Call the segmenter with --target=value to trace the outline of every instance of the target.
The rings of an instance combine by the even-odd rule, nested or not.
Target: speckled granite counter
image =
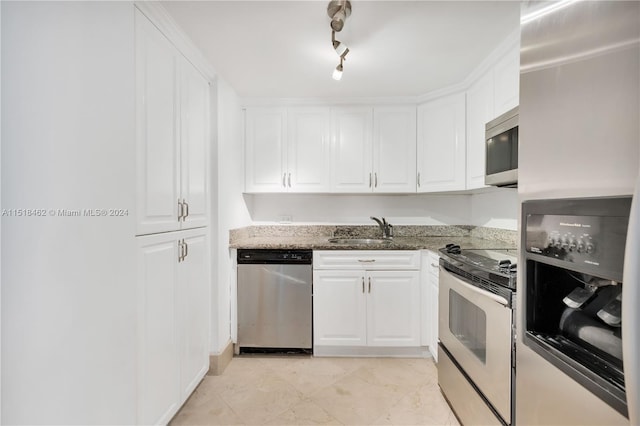
[[[325,250],[415,250],[426,249],[435,251],[450,243],[458,244],[463,248],[517,248],[517,232],[508,230],[467,226],[405,226],[399,225],[394,227],[395,236],[391,242],[387,243],[362,245],[338,244],[329,242],[329,238],[340,237],[380,238],[380,229],[376,226],[335,226],[321,225],[317,226],[287,225],[275,226],[251,226],[230,231],[230,247],[248,249],[302,249]]]

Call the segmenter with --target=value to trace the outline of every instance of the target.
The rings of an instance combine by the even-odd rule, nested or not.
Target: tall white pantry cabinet
[[[2,369],[1,374],[2,424],[166,424],[206,371],[208,362],[209,268],[207,159],[209,139],[209,84],[196,68],[212,76],[206,65],[188,60],[176,48],[194,58],[190,50],[167,29],[168,20],[152,14],[153,4],[124,2],[1,2],[2,68],[2,207],[10,211],[37,210],[40,215],[2,215]],[[99,216],[82,213],[92,209],[101,211]],[[71,216],[57,212],[80,212]]]
[[[137,242],[138,250],[137,326],[138,390],[137,422],[141,424],[167,424],[208,371],[209,278],[208,201],[209,83],[142,12],[136,9],[135,23],[136,39]]]

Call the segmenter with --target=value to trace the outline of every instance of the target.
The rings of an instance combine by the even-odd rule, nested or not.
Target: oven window
[[[484,364],[486,364],[486,316],[485,312],[465,298],[453,290],[449,290],[449,328],[452,334],[480,360]]]

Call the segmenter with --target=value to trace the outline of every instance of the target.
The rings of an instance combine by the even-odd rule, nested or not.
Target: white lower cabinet
[[[372,346],[420,346],[420,298],[419,271],[367,271],[366,277],[367,291],[367,345]]]
[[[428,307],[429,305],[427,320],[425,326],[429,327],[428,340],[429,351],[437,363],[438,355],[438,303],[439,281],[439,257],[435,252],[427,251],[427,263],[426,267],[427,271],[426,278],[427,282],[426,284],[428,295]]]
[[[137,327],[138,365],[138,411],[137,416],[139,424],[167,424],[203,377],[208,369],[208,302],[209,298],[208,273],[208,249],[206,228],[138,237]]]
[[[367,342],[367,301],[363,291],[365,278],[362,271],[358,270],[345,271],[323,270],[316,270],[313,274],[314,334],[314,345],[357,346],[365,346]]]
[[[341,252],[314,252],[314,347],[331,346],[366,347],[420,347],[420,261],[419,252],[367,251],[349,251]]]

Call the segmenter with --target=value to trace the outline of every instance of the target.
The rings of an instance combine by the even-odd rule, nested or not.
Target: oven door
[[[512,366],[512,311],[508,303],[504,298],[477,287],[462,278],[451,273],[441,266],[439,281],[439,337],[442,344],[504,420],[507,424],[511,424]]]

